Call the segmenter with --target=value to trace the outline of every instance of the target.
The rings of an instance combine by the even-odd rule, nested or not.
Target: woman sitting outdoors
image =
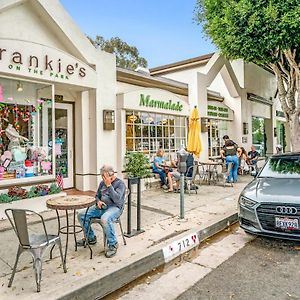
[[[173,184],[172,175],[170,171],[170,167],[166,165],[166,161],[163,156],[164,156],[164,151],[161,147],[157,152],[153,162],[153,173],[158,174],[159,174],[160,178],[160,183],[162,188],[168,190],[168,192],[173,192]],[[168,183],[168,186],[165,184]]]

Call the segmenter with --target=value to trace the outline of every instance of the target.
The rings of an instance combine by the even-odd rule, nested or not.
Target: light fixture
[[[249,127],[247,122],[243,122],[243,134],[246,135],[249,133]]]
[[[103,126],[104,130],[114,130],[115,128],[115,114],[114,110],[103,110]]]
[[[135,115],[130,115],[129,117],[128,115],[128,120],[133,123],[137,120],[137,116]]]
[[[19,81],[17,84],[17,90],[18,92],[22,92],[23,90],[23,86],[21,82]]]
[[[209,119],[205,117],[201,117],[201,132],[208,132],[208,128],[210,125],[210,121]]]

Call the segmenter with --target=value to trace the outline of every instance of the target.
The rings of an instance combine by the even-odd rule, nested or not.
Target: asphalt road
[[[300,299],[300,243],[263,238],[256,238],[218,267],[177,298],[179,300],[204,299],[223,300],[221,299],[245,300],[249,299],[257,300],[270,299],[285,300]]]

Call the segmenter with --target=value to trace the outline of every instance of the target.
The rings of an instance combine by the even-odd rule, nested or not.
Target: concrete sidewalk
[[[0,221],[1,242],[0,247],[0,299],[15,299],[20,296],[24,299],[91,299],[100,298],[110,293],[159,266],[197,245],[191,245],[170,257],[166,258],[164,250],[168,247],[188,237],[196,235],[200,241],[223,229],[229,224],[236,221],[237,200],[240,192],[252,178],[244,175],[234,187],[213,186],[201,185],[198,190],[198,194],[185,195],[185,220],[179,220],[179,194],[171,193],[165,193],[160,190],[150,190],[142,193],[142,228],[146,231],[138,236],[127,238],[127,246],[123,245],[121,237],[119,235],[119,247],[117,255],[110,259],[105,258],[104,253],[101,228],[96,228],[98,243],[93,246],[93,260],[89,259],[89,248],[80,248],[75,253],[73,237],[69,238],[69,247],[67,259],[68,273],[63,273],[57,248],[54,252],[54,259],[49,261],[49,251],[45,252],[42,277],[41,292],[37,294],[31,259],[28,254],[23,254],[20,258],[12,288],[7,287],[8,282],[14,262],[18,244],[16,236],[9,226],[7,220]],[[46,206],[43,216],[47,219],[46,224],[49,233],[56,233],[58,228],[55,211],[46,211]],[[125,209],[122,218],[123,226],[127,232],[126,221],[127,213]],[[39,231],[39,224],[33,223],[30,228],[34,233]],[[132,227],[135,228],[135,221],[136,210],[133,204],[133,214]],[[63,248],[65,243],[65,236],[62,236]],[[118,234],[120,234],[118,225],[116,227]]]

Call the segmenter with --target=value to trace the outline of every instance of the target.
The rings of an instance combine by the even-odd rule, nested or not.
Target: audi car
[[[254,234],[294,240],[300,240],[300,153],[296,153],[280,154],[271,156],[255,177],[253,181],[248,184],[241,193],[238,202],[238,213],[240,226],[248,233]]]

